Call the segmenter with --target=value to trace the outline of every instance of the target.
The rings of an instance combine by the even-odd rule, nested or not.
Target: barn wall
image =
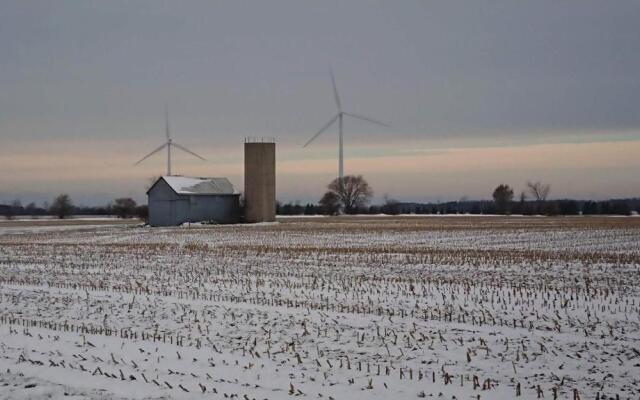
[[[189,196],[190,208],[190,222],[213,221],[220,223],[230,223],[237,222],[239,215],[239,196],[235,195],[200,195],[198,196]]]
[[[178,208],[175,203],[179,200],[178,195],[162,180],[160,180],[152,187],[148,194],[149,220],[149,224],[153,226],[170,226],[178,224],[177,220]]]

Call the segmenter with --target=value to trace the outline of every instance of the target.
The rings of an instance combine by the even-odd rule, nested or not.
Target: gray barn
[[[227,178],[200,178],[177,176],[162,176],[155,182],[147,192],[149,212],[149,224],[153,226],[173,226],[188,222],[200,222],[211,221],[219,223],[230,223],[237,222],[239,218],[239,194],[235,192],[233,186]]]

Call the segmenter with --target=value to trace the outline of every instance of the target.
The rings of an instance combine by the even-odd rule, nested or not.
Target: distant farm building
[[[230,181],[226,178],[205,178],[174,176],[162,176],[155,182],[147,192],[149,212],[149,224],[153,226],[174,226],[189,222],[233,223],[238,221],[240,216],[239,197]]]

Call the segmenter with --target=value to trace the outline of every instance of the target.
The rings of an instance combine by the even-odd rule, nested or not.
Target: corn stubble
[[[398,398],[494,399],[510,398],[584,399],[637,398],[640,387],[640,218],[546,218],[441,217],[355,218],[289,219],[274,225],[153,229],[125,226],[70,226],[63,228],[0,226],[0,369],[8,380],[24,379],[25,384],[11,389],[13,398],[25,397],[38,386],[91,397],[135,398],[139,397],[271,399],[298,397],[337,399]]]

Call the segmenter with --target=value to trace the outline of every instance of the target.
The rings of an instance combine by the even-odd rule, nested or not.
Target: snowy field
[[[640,399],[640,218],[362,217],[358,218],[286,218],[275,224],[232,226],[196,226],[167,229],[100,223],[40,225],[27,222],[0,224],[0,398],[189,399],[418,399]]]

